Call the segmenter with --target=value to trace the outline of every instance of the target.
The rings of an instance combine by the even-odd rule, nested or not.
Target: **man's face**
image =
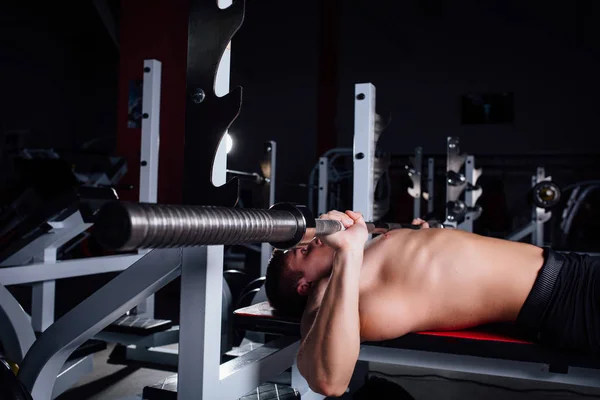
[[[299,294],[304,295],[308,295],[308,290],[313,282],[315,282],[328,276],[331,272],[334,254],[334,249],[322,243],[319,239],[315,239],[306,247],[289,250],[287,255],[288,259],[288,266],[290,271],[299,271],[303,273],[303,277],[300,280],[297,287]]]

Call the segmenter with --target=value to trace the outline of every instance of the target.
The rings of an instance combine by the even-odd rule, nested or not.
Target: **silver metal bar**
[[[322,215],[328,212],[328,190],[329,184],[328,180],[329,176],[329,163],[327,157],[321,157],[319,160],[318,179],[319,183],[318,200],[318,215]]]
[[[4,286],[0,284],[0,342],[3,346],[5,356],[10,361],[20,364],[28,351],[36,339],[36,337],[31,325],[31,321],[21,306],[12,295]]]
[[[0,268],[0,283],[6,286],[56,280],[60,279],[98,274],[103,273],[123,271],[142,258],[144,254],[136,254],[132,255],[123,255],[98,257],[60,261],[48,268],[45,268],[43,263],[16,267]]]
[[[361,83],[355,85],[355,103],[353,151],[354,160],[353,165],[353,210],[361,212],[365,220],[369,221],[373,220],[374,191],[374,174],[373,174],[376,139],[376,133],[375,129],[376,121],[376,90],[374,85],[370,83]]]
[[[142,103],[143,116],[141,130],[140,173],[140,180],[139,201],[146,203],[157,203],[157,197],[159,158],[160,128],[160,117],[162,65],[160,61],[156,60],[144,60],[144,71]],[[154,296],[149,296],[133,310],[136,315],[143,318],[154,318]]]
[[[161,205],[151,204],[111,202],[105,205],[99,213],[95,231],[97,239],[106,247],[110,249],[130,250],[141,248],[162,248],[255,243],[268,242],[284,247],[291,241],[294,246],[307,240],[311,241],[314,237],[332,234],[341,230],[341,224],[327,220],[315,219],[306,207],[287,203],[279,203],[269,210],[257,209],[248,209],[208,206]]]
[[[172,280],[180,275],[181,249],[153,250],[79,304],[44,331],[34,343],[26,355],[19,372],[18,377],[36,400],[49,400],[57,377],[61,371],[65,362],[72,352],[119,317]]]

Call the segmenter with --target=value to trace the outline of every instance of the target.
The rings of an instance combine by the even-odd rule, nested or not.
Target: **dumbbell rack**
[[[482,188],[476,184],[482,173],[482,169],[476,169],[474,156],[460,153],[460,142],[458,137],[447,137],[447,144],[446,185],[446,219],[444,225],[472,232],[473,230],[473,222],[479,218],[483,210],[477,203],[478,200],[482,193]],[[462,171],[464,166],[464,174]]]

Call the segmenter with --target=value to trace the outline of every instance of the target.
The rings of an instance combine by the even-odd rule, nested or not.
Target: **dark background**
[[[334,147],[352,147],[355,83],[370,82],[376,86],[378,110],[392,114],[392,122],[381,138],[380,145],[394,155],[390,173],[394,187],[389,218],[403,222],[412,217],[412,199],[406,193],[409,182],[403,169],[416,146],[423,146],[425,156],[437,156],[437,165],[443,165],[446,136],[460,136],[462,150],[476,156],[476,165],[483,167],[481,206],[485,209],[475,231],[501,236],[528,220],[527,190],[536,167],[542,165],[561,187],[585,179],[600,179],[600,137],[598,133],[600,42],[599,2],[591,0],[557,2],[412,0],[401,2],[364,0],[285,2],[270,0],[247,0],[245,21],[232,42],[231,84],[244,87],[242,112],[230,130],[235,145],[228,161],[231,168],[257,172],[264,141],[275,140],[278,145],[277,178],[277,201],[307,202],[307,189],[296,184],[305,183],[320,154]],[[155,57],[163,61],[163,102],[161,114],[161,162],[159,202],[178,202],[181,174],[176,168],[183,151],[182,133],[184,115],[181,109],[185,71],[187,1],[114,1],[100,2],[86,1],[62,3],[34,2],[0,3],[0,115],[2,183],[10,178],[10,166],[6,162],[15,132],[22,132],[20,146],[78,150],[85,146],[131,158],[129,181],[136,182],[138,134],[125,126],[123,97],[130,79],[140,79],[128,70],[141,71],[140,59]],[[494,124],[465,124],[461,117],[461,99],[467,94],[510,93],[514,101],[511,121]],[[595,211],[592,197],[582,228],[594,232]],[[115,26],[106,26],[96,4],[102,3]],[[572,242],[584,250],[596,250],[596,240]]]
[[[308,1],[299,5],[266,0],[247,2],[246,19],[233,41],[232,84],[244,87],[243,111],[231,130],[236,145],[228,160],[232,168],[256,170],[264,139],[278,141],[278,196],[283,200],[303,200],[306,192],[283,183],[305,182],[319,154],[332,147],[351,147],[353,132],[353,90],[356,82],[372,82],[377,88],[377,107],[392,113],[392,123],[380,140],[386,149],[398,156],[410,154],[416,146],[423,146],[425,154],[443,153],[446,136],[460,136],[463,150],[478,157],[490,155],[511,155],[596,154],[600,139],[597,129],[599,51],[597,18],[599,5],[593,1],[575,1],[557,5],[542,2],[488,1],[449,2],[440,0],[393,2],[355,0],[331,2]],[[25,145],[32,147],[77,148],[92,139],[105,139],[104,146],[115,149],[119,53],[91,0],[63,5],[25,2],[1,5],[0,126],[3,132],[16,130],[30,132]],[[460,99],[465,93],[510,92],[514,94],[514,124],[461,125]],[[121,1],[108,2],[118,27]],[[319,109],[336,108],[321,112],[327,121],[321,123]],[[335,92],[333,101],[322,100]],[[147,8],[162,2],[151,0]]]

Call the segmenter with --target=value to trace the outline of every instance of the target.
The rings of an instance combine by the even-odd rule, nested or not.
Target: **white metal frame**
[[[160,114],[161,92],[162,64],[157,60],[152,59],[148,60],[144,60],[144,72],[142,102],[142,109],[143,115],[141,131],[140,174],[139,201],[143,203],[156,203],[158,190],[159,149],[160,139]],[[134,313],[141,318],[154,318],[155,301],[154,295],[150,296],[135,308]],[[139,250],[138,252],[142,254],[148,250]]]
[[[55,280],[111,272],[122,272],[143,258],[147,251],[142,251],[132,255],[108,256],[69,260],[57,260],[57,250],[78,235],[86,231],[93,224],[85,223],[78,210],[64,219],[50,222],[52,230],[38,238],[2,262],[0,270],[0,294],[6,294],[0,297],[0,319],[4,320],[1,331],[2,339],[11,348],[10,352],[15,361],[21,362],[35,341],[35,332],[45,332],[54,322]],[[140,163],[140,191],[139,198],[141,202],[156,202],[157,196],[159,143],[161,63],[156,60],[144,60],[144,78],[143,111],[148,115],[142,122],[141,158]],[[47,377],[46,384],[52,378],[52,387],[41,387],[54,398],[66,390],[83,375],[90,372],[92,367],[92,355],[64,363],[70,352],[59,365],[54,377]],[[32,315],[30,320],[4,286],[32,283]],[[133,304],[143,317],[152,318],[154,310],[153,295],[143,300],[141,304]]]
[[[373,221],[373,216],[374,192],[376,181],[373,173],[375,154],[375,149],[378,138],[376,132],[376,90],[374,85],[370,83],[360,83],[355,85],[355,104],[353,153],[354,157],[353,166],[353,209],[358,212],[361,212],[366,221]]]
[[[319,157],[318,176],[318,215],[324,214],[328,212],[328,199],[329,177],[329,161],[327,157]]]

